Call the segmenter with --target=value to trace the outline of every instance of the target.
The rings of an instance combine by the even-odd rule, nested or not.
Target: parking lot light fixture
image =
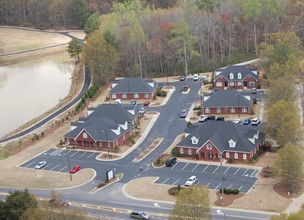
[[[110,146],[109,145],[108,134],[106,130],[101,131],[104,132],[106,136],[107,147],[108,151],[108,158],[109,156],[109,150]]]
[[[65,145],[66,149],[67,154],[66,152],[67,158],[68,167],[70,178],[71,182],[72,180],[72,175],[70,171],[71,171],[70,163],[69,158],[69,152],[68,148],[69,142],[68,141]]]
[[[224,220],[226,220],[226,217],[224,211],[224,179],[223,168],[222,164],[223,158],[223,152],[220,152],[220,163],[221,179],[221,202],[224,218]]]

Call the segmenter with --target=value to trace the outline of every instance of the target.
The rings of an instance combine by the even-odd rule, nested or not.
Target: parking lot
[[[257,169],[242,168],[230,166],[222,166],[222,168],[218,165],[213,165],[192,163],[178,162],[172,167],[166,167],[162,169],[169,169],[177,175],[169,175],[166,177],[161,177],[155,182],[159,184],[178,185],[184,185],[184,184],[190,176],[194,175],[198,177],[198,184],[202,184],[206,185],[209,189],[213,189],[218,190],[221,188],[222,176],[223,172],[224,186],[226,188],[238,189],[242,192],[247,192],[253,185],[256,181],[259,170]]]
[[[91,159],[95,160],[96,156],[97,156],[101,153],[97,152],[91,151],[65,150],[56,148],[52,148],[48,150],[35,157],[28,161],[18,166],[20,167],[34,169],[37,164],[41,161],[46,161],[46,165],[39,170],[46,170],[56,172],[69,172],[68,159],[70,163],[70,168],[72,168],[74,165],[79,164],[83,167],[82,163],[83,165],[87,160]]]

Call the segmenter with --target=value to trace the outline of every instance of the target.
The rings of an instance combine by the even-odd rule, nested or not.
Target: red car
[[[81,166],[79,165],[75,165],[70,171],[70,173],[74,173],[78,172],[81,168]]]
[[[144,104],[144,106],[149,106],[150,104],[150,102],[149,101],[145,101]]]

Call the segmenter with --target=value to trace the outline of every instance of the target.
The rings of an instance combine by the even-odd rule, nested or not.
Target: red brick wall
[[[69,142],[70,146],[74,146],[78,149],[97,150],[99,150],[100,146],[100,142],[99,141],[95,142],[88,134],[88,138],[86,138],[86,139],[82,137],[83,131],[74,142],[74,139],[72,138],[65,138],[65,143]],[[113,142],[102,141],[101,144],[102,150],[107,150],[108,147],[113,148],[117,145],[123,144],[125,142],[127,138],[133,134],[134,130],[134,128],[125,133],[125,134],[121,136],[116,140]]]
[[[145,98],[145,93],[138,93],[139,97],[138,95],[138,98],[134,98],[134,94],[133,93],[131,94],[127,94],[127,97],[126,98],[122,98],[123,94],[116,94],[116,98],[112,98],[112,95],[110,95],[110,99],[113,100],[118,99],[127,100],[142,99],[152,99],[153,97],[153,93],[149,93],[149,97],[147,98]]]
[[[205,110],[205,108],[202,108],[201,110],[202,114],[207,115],[222,114],[250,114],[251,108],[251,107],[247,109],[247,112],[245,113],[246,112],[242,112],[242,108],[235,108],[235,113],[231,113],[230,110],[230,108],[224,107],[225,108],[220,108],[222,109],[221,113],[217,113],[217,108],[210,108],[210,113],[206,113]]]
[[[250,76],[247,77],[243,80],[247,82],[247,88],[250,89],[256,87],[254,88],[258,88],[258,84],[259,84],[258,80],[255,79]],[[255,85],[254,86],[250,86],[250,82],[253,81],[255,82]]]
[[[227,80],[225,78],[221,77],[217,79],[214,81],[214,88],[219,89],[224,89],[225,87],[225,82],[227,82]],[[221,87],[217,87],[216,84],[218,82],[222,82],[222,86]]]

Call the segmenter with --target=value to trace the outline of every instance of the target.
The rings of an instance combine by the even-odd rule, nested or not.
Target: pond
[[[6,66],[0,67],[0,117],[1,124],[0,129],[0,138],[13,131],[27,122],[42,114],[52,108],[68,95],[71,84],[71,78],[74,67],[74,63],[67,55],[61,54],[59,55],[53,55],[32,61]]]

